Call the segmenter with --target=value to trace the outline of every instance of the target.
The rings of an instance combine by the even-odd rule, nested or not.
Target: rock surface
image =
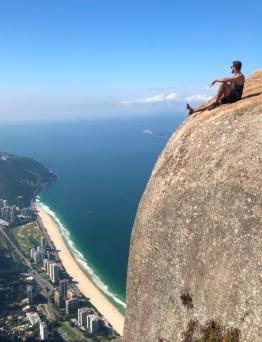
[[[125,342],[176,342],[183,341],[183,334],[192,320],[205,324],[210,318],[220,322],[225,326],[231,326],[240,329],[240,341],[253,342],[262,341],[262,70],[258,70],[247,79],[242,100],[235,103],[221,106],[211,111],[205,111],[194,117],[188,117],[173,134],[157,161],[140,203],[132,232],[129,256],[126,300],[127,304],[123,338]]]

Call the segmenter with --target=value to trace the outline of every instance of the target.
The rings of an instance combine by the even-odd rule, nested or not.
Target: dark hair
[[[242,66],[242,63],[239,61],[233,61],[233,65],[236,69],[240,71]]]

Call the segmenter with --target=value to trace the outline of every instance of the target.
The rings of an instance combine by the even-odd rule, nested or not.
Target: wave
[[[75,244],[71,238],[70,232],[61,221],[61,220],[54,211],[51,210],[45,203],[41,202],[40,198],[41,197],[37,196],[36,201],[38,205],[39,205],[55,220],[62,235],[66,239],[67,244],[76,260],[81,266],[85,270],[86,270],[97,287],[101,289],[103,293],[110,297],[117,303],[126,308],[126,304],[113,293],[111,292],[109,288],[99,277],[91,267],[84,256],[77,248]]]

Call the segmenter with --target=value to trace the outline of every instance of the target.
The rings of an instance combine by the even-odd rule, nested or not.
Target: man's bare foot
[[[192,115],[194,112],[193,108],[188,105],[190,104],[187,104],[186,107],[188,111],[188,115]]]

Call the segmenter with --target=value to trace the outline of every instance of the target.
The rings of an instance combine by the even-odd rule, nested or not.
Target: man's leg
[[[228,96],[231,92],[232,89],[231,88],[228,84],[228,83],[225,82],[221,84],[218,90],[218,92],[214,102],[217,102],[218,103],[221,98],[224,97]]]
[[[207,109],[212,105],[215,103],[219,103],[219,100],[223,97],[225,97],[229,95],[231,91],[231,87],[225,82],[226,83],[222,83],[219,88],[216,96],[212,101],[212,102],[207,105],[203,105],[195,109],[191,108],[188,104],[187,107],[188,110],[192,109],[191,114],[198,112],[199,112],[203,111]]]

